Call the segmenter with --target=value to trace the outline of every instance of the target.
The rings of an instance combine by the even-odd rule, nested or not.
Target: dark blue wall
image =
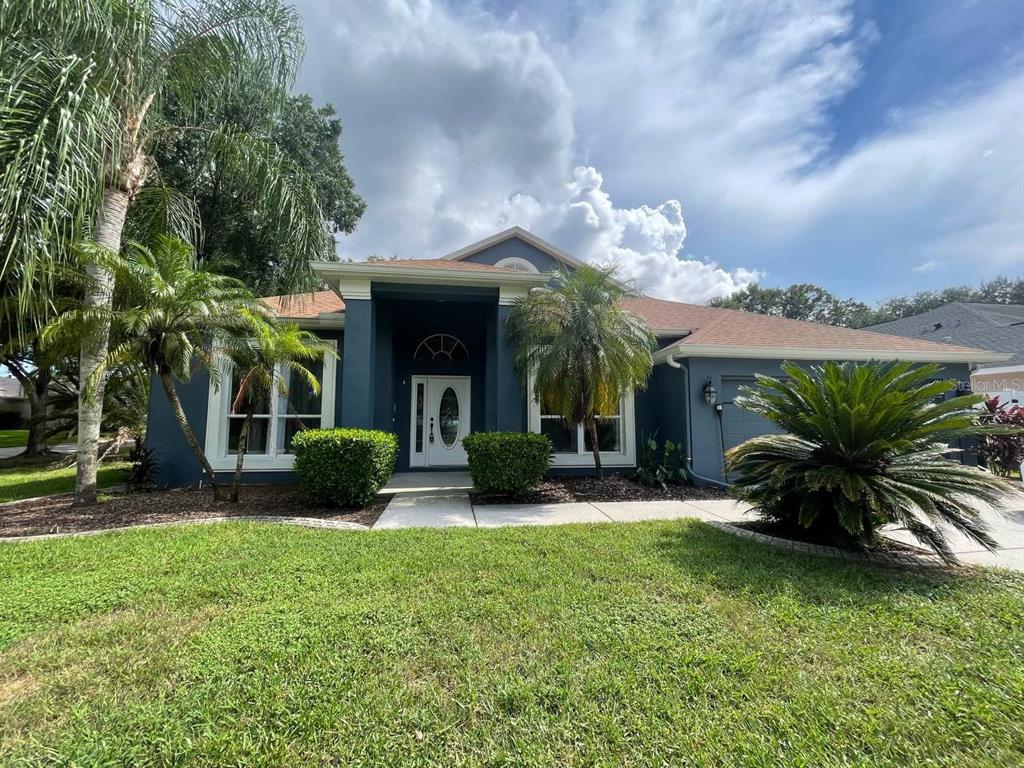
[[[550,271],[560,267],[565,268],[562,263],[524,241],[517,238],[511,238],[471,256],[467,257],[464,261],[482,264],[494,265],[503,258],[516,257],[521,258],[531,263],[541,272]]]

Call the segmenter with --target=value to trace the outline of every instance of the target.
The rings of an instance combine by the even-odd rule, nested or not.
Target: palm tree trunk
[[[220,489],[214,472],[203,450],[193,432],[189,424],[176,391],[172,375],[162,371],[160,378],[175,416],[190,447],[209,479],[215,501],[221,500]]]
[[[244,458],[247,448],[247,441],[253,419],[253,409],[251,405],[248,410],[240,432],[237,453],[236,465],[231,492],[231,502],[237,504],[239,499],[239,491],[241,482]]]
[[[98,464],[98,447],[105,385],[104,376],[93,381],[93,375],[107,357],[110,327],[109,312],[111,308],[114,283],[114,273],[104,265],[91,262],[85,266],[89,280],[84,299],[85,310],[99,310],[95,325],[83,339],[80,355],[80,382],[78,421],[77,471],[73,503],[77,506],[94,504],[96,500],[96,476]],[[129,200],[128,192],[120,188],[106,187],[94,232],[94,242],[115,254],[120,251],[122,233]]]
[[[596,475],[599,480],[603,480],[603,469],[600,454],[600,447],[598,443],[598,439],[596,427],[596,419],[592,416],[585,419],[585,426],[590,437],[596,470]]]

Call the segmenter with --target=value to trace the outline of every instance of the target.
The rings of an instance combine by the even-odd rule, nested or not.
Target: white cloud
[[[911,270],[916,273],[925,273],[933,271],[944,263],[938,260],[928,260],[912,267]]]
[[[937,273],[914,265],[970,262],[974,279],[1024,263],[1024,146],[1017,127],[1024,118],[1020,73],[942,102],[894,110],[888,129],[833,157],[830,109],[860,83],[863,54],[880,36],[872,24],[858,24],[846,3],[521,5],[500,20],[477,5],[432,5],[426,2],[303,5],[309,50],[300,88],[336,105],[346,128],[342,147],[368,210],[357,232],[340,244],[344,253],[360,259],[373,252],[430,258],[517,223],[583,258],[599,262],[614,259],[652,295],[699,301],[742,287],[766,270],[778,282],[817,280],[845,294],[889,293],[920,287],[906,280]]]

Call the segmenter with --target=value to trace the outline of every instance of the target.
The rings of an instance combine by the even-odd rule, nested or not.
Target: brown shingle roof
[[[916,339],[897,337],[866,331],[733,310],[686,304],[645,297],[625,301],[626,308],[644,317],[654,330],[690,331],[678,344],[684,351],[687,346],[759,347],[802,349],[931,352],[976,352],[970,348]]]
[[[343,300],[332,289],[313,293],[308,293],[266,297],[261,300],[274,311],[277,316],[291,318],[317,318],[320,314],[343,312],[345,307]]]

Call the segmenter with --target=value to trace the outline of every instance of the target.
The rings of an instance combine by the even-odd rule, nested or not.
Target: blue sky
[[[345,126],[342,150],[369,209],[356,233],[338,243],[345,256],[434,257],[517,223],[589,261],[614,260],[650,294],[700,303],[755,281],[776,285],[808,280],[865,300],[1024,272],[1024,2],[591,3],[436,3],[395,1],[368,4],[301,2],[309,48],[298,88],[336,106]]]

